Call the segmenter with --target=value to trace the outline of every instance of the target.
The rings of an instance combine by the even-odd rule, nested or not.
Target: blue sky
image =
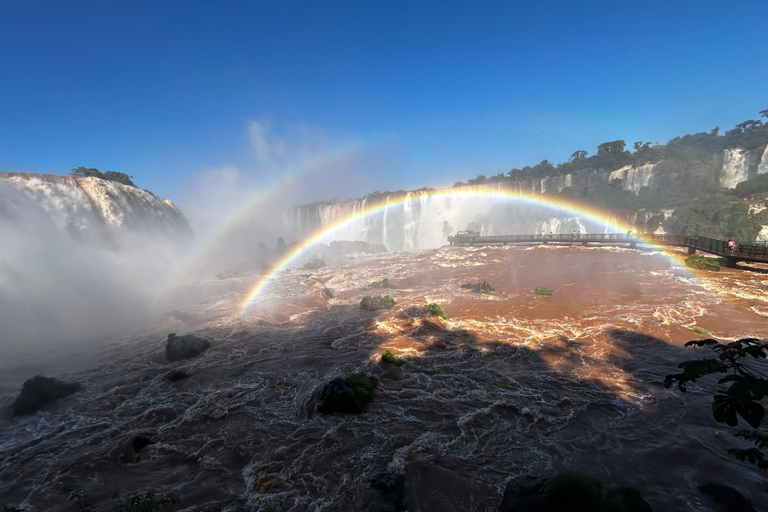
[[[342,194],[346,196],[378,190],[447,185],[482,173],[489,175],[548,159],[559,163],[579,148],[593,153],[600,142],[617,139],[663,142],[676,135],[732,126],[768,108],[768,44],[765,37],[768,1],[524,2],[273,1],[269,2],[199,1],[42,1],[0,2],[0,170],[63,173],[79,165],[130,173],[139,186],[176,200],[186,182],[207,169],[231,166],[258,182],[274,178],[281,165],[265,165],[254,145],[252,125],[265,126],[284,153],[319,154],[354,145],[359,179]]]

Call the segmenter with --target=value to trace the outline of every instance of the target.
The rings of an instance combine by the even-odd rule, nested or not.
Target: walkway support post
[[[689,246],[688,249],[688,254],[691,255],[695,254],[696,252],[696,248],[692,246]]]

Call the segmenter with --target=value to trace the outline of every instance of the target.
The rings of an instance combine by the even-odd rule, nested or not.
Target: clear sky
[[[264,165],[266,154],[325,152],[354,145],[362,179],[346,193],[446,185],[482,174],[490,175],[549,159],[558,163],[580,148],[593,153],[600,142],[617,139],[663,142],[677,135],[721,127],[726,130],[768,108],[768,2],[763,0],[495,2],[339,1],[48,1],[0,1],[0,170],[63,174],[78,165],[130,173],[139,186],[176,200],[185,182],[204,170],[230,166],[258,180],[265,180],[280,167]]]

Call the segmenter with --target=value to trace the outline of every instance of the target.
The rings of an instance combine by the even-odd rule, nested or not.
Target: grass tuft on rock
[[[21,392],[12,405],[12,412],[16,416],[31,414],[37,411],[46,405],[72,394],[82,389],[82,385],[78,383],[68,383],[59,380],[38,375],[24,382]]]
[[[432,315],[437,316],[445,320],[449,320],[449,317],[445,314],[437,303],[428,303],[425,307]]]
[[[550,289],[543,286],[540,286],[535,289],[535,294],[545,296],[550,296],[553,294],[553,290]]]
[[[687,329],[693,333],[705,335],[709,333],[705,330],[697,327],[691,327]]]
[[[494,291],[494,288],[486,281],[484,280],[478,283],[466,283],[461,285],[461,288],[470,289],[474,293],[485,293]]]
[[[399,367],[405,362],[405,359],[400,357],[396,357],[389,349],[385,349],[381,354],[380,361],[388,363],[393,364]]]
[[[361,300],[360,306],[362,310],[373,311],[384,309],[391,309],[395,304],[395,300],[391,296],[387,295],[384,296],[378,295],[366,296]]]
[[[720,265],[717,259],[698,255],[692,253],[685,261],[686,266],[696,269],[716,271],[720,271]]]

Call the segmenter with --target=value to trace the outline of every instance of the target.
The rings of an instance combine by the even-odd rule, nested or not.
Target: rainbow
[[[324,171],[349,155],[359,150],[361,144],[351,144],[325,153],[279,174],[277,178],[266,184],[253,194],[222,222],[213,229],[201,240],[196,243],[187,257],[182,261],[177,270],[165,285],[165,289],[169,290],[179,283],[187,280],[191,270],[206,259],[207,254],[211,248],[221,245],[231,236],[236,233],[239,226],[253,219],[257,211],[270,199],[308,175]]]
[[[285,268],[304,254],[314,245],[350,224],[363,218],[383,212],[386,208],[419,201],[425,193],[430,197],[475,198],[483,198],[511,200],[529,205],[560,210],[610,228],[618,228],[622,231],[633,230],[633,226],[625,222],[618,222],[607,212],[563,198],[539,195],[509,190],[491,190],[480,187],[464,187],[456,189],[431,190],[417,194],[410,193],[406,195],[368,206],[328,226],[323,227],[295,246],[278,261],[252,288],[239,308],[239,315],[244,314],[264,288]],[[638,238],[642,242],[657,247],[651,242]],[[679,263],[671,256],[667,256],[672,262]]]

